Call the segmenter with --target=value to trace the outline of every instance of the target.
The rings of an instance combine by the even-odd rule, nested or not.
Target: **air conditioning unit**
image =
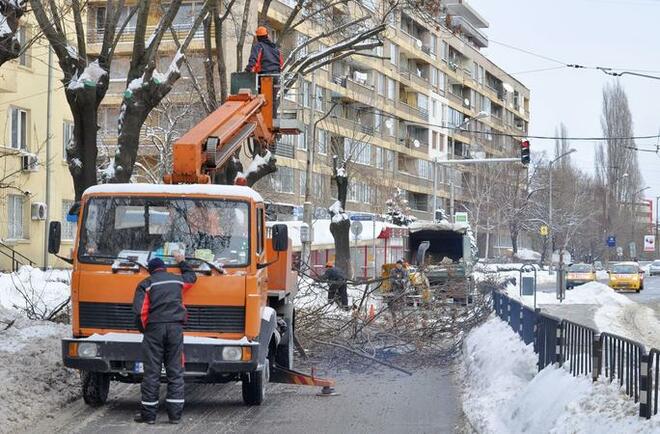
[[[38,168],[39,162],[38,157],[34,154],[25,154],[21,156],[21,167],[22,171],[27,171],[34,172],[38,171],[39,167]]]
[[[34,220],[45,220],[47,217],[47,204],[40,202],[36,202],[31,204],[31,219]]]

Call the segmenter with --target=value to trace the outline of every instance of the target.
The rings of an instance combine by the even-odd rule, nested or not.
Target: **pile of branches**
[[[404,293],[394,294],[384,290],[386,279],[378,278],[363,282],[348,280],[349,294],[353,297],[350,311],[339,309],[335,302],[327,300],[327,283],[307,271],[301,270],[298,285],[299,296],[295,299],[296,311],[296,337],[303,347],[318,353],[339,353],[371,360],[410,374],[406,367],[432,360],[438,362],[449,361],[460,354],[463,340],[469,330],[483,321],[492,310],[490,292],[485,285],[474,286],[468,279],[458,280],[435,287],[426,286],[408,288]],[[456,302],[446,295],[450,289],[455,293],[466,293],[465,301]],[[424,271],[420,270],[423,282]]]

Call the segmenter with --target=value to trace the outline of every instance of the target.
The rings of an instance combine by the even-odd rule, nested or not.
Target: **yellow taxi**
[[[566,278],[566,285],[567,289],[571,289],[579,285],[590,282],[596,281],[596,275],[595,270],[592,265],[581,263],[577,263],[569,266]]]
[[[638,262],[623,262],[612,265],[611,269],[608,271],[609,277],[609,286],[616,290],[633,290],[638,292],[644,288],[644,271],[639,266]]]

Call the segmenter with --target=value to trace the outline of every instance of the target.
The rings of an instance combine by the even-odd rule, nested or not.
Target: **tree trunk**
[[[512,254],[515,255],[518,253],[518,235],[519,231],[518,228],[513,225],[510,225],[510,233],[512,245]]]
[[[244,67],[243,62],[243,48],[244,48],[247,31],[247,27],[249,19],[251,0],[245,0],[245,2],[241,25],[239,36],[237,41],[236,52],[237,63],[236,68],[237,71],[241,71]]]
[[[72,145],[68,146],[66,150],[68,166],[73,179],[76,201],[80,200],[83,192],[88,188],[97,184],[96,162],[97,156],[97,94],[95,88],[86,88],[79,90],[65,92],[74,120],[74,136]]]
[[[22,48],[15,35],[19,27],[19,21],[24,13],[23,7],[19,6],[18,2],[4,0],[0,0],[0,20],[4,21],[11,31],[0,38],[0,66],[1,66],[8,61],[18,58]]]
[[[125,97],[120,112],[120,127],[117,142],[117,149],[114,161],[114,173],[112,177],[109,181],[113,183],[129,183],[137,157],[140,140],[140,133],[142,126],[151,110],[155,106],[147,106],[141,98],[133,98],[129,99]]]
[[[216,60],[219,80],[220,102],[221,104],[225,102],[228,94],[228,86],[226,66],[225,56],[223,42],[223,30],[224,21],[220,19],[219,14],[214,14],[215,36]]]
[[[351,269],[350,246],[350,220],[342,220],[338,222],[331,222],[330,227],[331,234],[333,234],[335,250],[335,266],[344,273],[345,276],[352,276]]]

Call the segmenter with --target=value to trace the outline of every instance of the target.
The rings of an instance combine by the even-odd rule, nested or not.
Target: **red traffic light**
[[[520,153],[521,163],[524,165],[528,165],[530,161],[530,143],[528,140],[524,140],[520,142]]]

